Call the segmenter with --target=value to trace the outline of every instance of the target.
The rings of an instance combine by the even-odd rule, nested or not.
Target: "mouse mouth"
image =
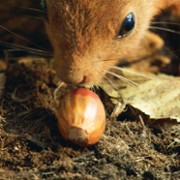
[[[81,85],[85,85],[90,83],[90,79],[86,76],[83,76],[83,80],[78,84]]]

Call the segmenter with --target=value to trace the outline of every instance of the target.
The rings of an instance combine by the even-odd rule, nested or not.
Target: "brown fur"
[[[144,43],[147,44],[146,37],[150,41],[151,34],[146,33],[151,19],[162,9],[178,4],[179,0],[152,0],[148,1],[144,0],[90,0],[47,0],[48,18],[47,29],[51,43],[54,49],[55,69],[60,79],[67,83],[74,84],[96,84],[112,66],[116,64],[122,59],[136,57],[140,53],[136,53],[140,47],[142,48]],[[136,21],[135,27],[133,31],[129,36],[120,39],[116,38],[117,31],[123,20],[128,14],[130,12],[134,12]]]

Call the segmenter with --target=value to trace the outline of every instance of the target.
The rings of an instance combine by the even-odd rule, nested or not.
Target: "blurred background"
[[[25,55],[33,53],[26,49],[25,47],[31,47],[37,49],[41,49],[45,51],[49,51],[51,48],[45,31],[44,20],[41,13],[40,4],[40,0],[5,0],[4,2],[0,4],[0,10],[1,14],[0,19],[0,58],[5,57],[8,53],[8,56],[16,57]],[[23,49],[24,46],[24,51]]]

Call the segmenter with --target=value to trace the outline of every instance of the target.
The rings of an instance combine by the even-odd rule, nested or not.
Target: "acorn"
[[[64,139],[68,140],[78,145],[83,146],[89,146],[97,143],[101,138],[103,134],[105,129],[106,121],[105,109],[98,95],[92,91],[88,89],[84,88],[79,88],[77,89],[71,90],[66,93],[65,94],[62,98],[56,112],[57,119],[58,123],[58,127],[60,132]]]

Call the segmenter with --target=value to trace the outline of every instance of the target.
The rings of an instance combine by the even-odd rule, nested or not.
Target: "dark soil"
[[[10,58],[4,57],[4,49],[1,48],[2,59],[0,72],[6,75],[6,82],[3,96],[0,101],[0,180],[17,180],[26,179],[30,180],[45,179],[94,179],[124,179],[173,180],[180,179],[180,124],[166,128],[157,122],[156,126],[150,126],[146,121],[146,117],[134,114],[129,107],[120,115],[116,118],[109,118],[114,106],[110,103],[108,95],[101,91],[97,91],[105,105],[107,114],[107,124],[105,133],[99,143],[91,147],[85,148],[79,147],[71,143],[64,140],[59,133],[56,119],[54,112],[56,107],[54,99],[54,92],[58,85],[58,80],[53,70],[51,61],[40,57],[26,57],[20,58],[18,54],[10,53]],[[168,48],[173,49],[176,54],[171,56],[172,62],[167,67],[163,68],[163,72],[170,74],[179,75],[179,59],[179,35],[171,37],[164,33],[163,35],[168,44]],[[7,32],[7,36],[2,35],[2,40],[12,43],[12,39],[10,40]],[[166,12],[160,19],[166,19]],[[179,31],[179,26],[175,26],[176,30]],[[42,34],[35,28],[37,30],[36,34]],[[158,63],[153,66],[159,67]]]

